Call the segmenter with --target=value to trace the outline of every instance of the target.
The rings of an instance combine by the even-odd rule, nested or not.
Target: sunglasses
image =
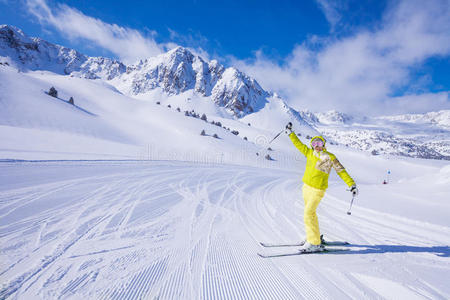
[[[312,142],[311,144],[313,148],[318,147],[316,146],[320,147],[323,147],[324,144],[322,140],[318,139],[317,139],[313,141]]]

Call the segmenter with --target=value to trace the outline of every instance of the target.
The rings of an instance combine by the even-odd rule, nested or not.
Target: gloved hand
[[[286,125],[285,129],[286,127],[285,133],[289,135],[290,134],[293,132],[292,129],[292,123],[290,122]]]
[[[350,193],[351,192],[353,196],[357,196],[359,192],[357,187],[355,186],[357,185],[352,185],[350,189]]]

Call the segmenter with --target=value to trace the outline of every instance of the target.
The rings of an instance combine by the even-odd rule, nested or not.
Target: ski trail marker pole
[[[351,215],[351,211],[352,205],[355,197],[353,194],[349,209],[347,212],[347,215]]]

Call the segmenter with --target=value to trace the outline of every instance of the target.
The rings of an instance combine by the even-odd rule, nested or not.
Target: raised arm
[[[290,138],[294,145],[300,152],[306,156],[308,156],[308,152],[313,150],[309,148],[304,144],[303,144],[294,132],[291,132],[289,135]]]

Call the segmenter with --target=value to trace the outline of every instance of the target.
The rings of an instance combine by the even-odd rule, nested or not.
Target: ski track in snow
[[[297,241],[303,238],[301,186],[296,173],[237,166],[151,162],[133,172],[124,162],[124,173],[116,170],[110,175],[95,175],[96,168],[108,168],[108,162],[89,163],[93,176],[31,185],[17,189],[0,191],[1,283],[0,298],[23,299],[45,298],[134,299],[345,299],[382,299],[387,297],[379,286],[388,284],[394,298],[399,295],[422,299],[450,299],[450,289],[444,280],[450,276],[449,248],[449,228],[408,219],[359,207],[351,217],[345,214],[349,203],[328,193],[319,207],[319,217],[322,233],[331,239],[350,241],[350,251],[323,254],[264,259],[256,255],[262,248],[259,241]],[[8,168],[21,168],[20,164],[8,163]],[[73,162],[73,167],[84,162]]]

